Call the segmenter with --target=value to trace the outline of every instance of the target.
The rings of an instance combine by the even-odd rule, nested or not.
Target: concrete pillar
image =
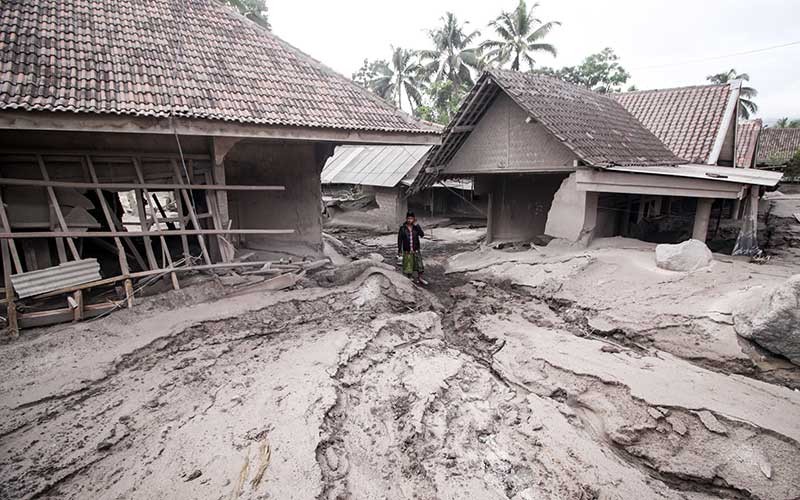
[[[692,238],[704,242],[706,241],[712,206],[714,200],[710,198],[697,198],[697,207],[695,215]]]

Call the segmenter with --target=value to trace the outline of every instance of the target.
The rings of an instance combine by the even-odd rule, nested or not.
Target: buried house
[[[344,145],[338,147],[323,169],[321,179],[327,215],[331,224],[357,225],[393,229],[403,221],[408,210],[415,211],[416,215],[476,218],[485,218],[485,201],[474,195],[471,178],[442,180],[409,198],[406,193],[421,171],[431,146],[419,145]]]
[[[733,146],[728,129],[707,151],[719,149],[719,153],[697,155],[701,163],[690,163],[673,152],[615,99],[547,76],[492,69],[482,75],[444,132],[442,145],[433,149],[414,188],[418,190],[443,176],[473,176],[476,192],[488,195],[488,240],[528,240],[544,235],[575,241],[619,235],[655,241],[676,241],[688,236],[705,241],[714,199],[738,200],[749,194],[751,203],[748,220],[755,218],[760,186],[774,186],[780,177],[772,173],[717,166],[722,149],[729,149],[733,159]]]
[[[403,113],[215,0],[21,0],[0,3],[0,219],[6,292],[17,289],[8,299],[123,284],[130,305],[135,279],[168,274],[179,288],[177,274],[183,271],[248,265],[238,262],[237,250],[245,249],[258,260],[278,256],[314,256],[322,253],[320,171],[337,144],[438,144],[438,130]],[[66,309],[63,293],[56,299],[61,309],[21,315],[22,326],[92,315],[113,306],[91,303],[91,297],[73,297]],[[124,211],[121,201],[129,201],[133,214]]]
[[[404,220],[407,209],[405,190],[419,171],[431,146],[382,146],[364,145],[358,146],[344,145],[337,148],[322,170],[321,179],[327,214],[331,222],[344,224],[373,226],[393,229]]]

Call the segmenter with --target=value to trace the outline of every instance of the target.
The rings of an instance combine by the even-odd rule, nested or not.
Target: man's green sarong
[[[422,258],[419,252],[403,252],[403,259],[402,261],[403,273],[407,275],[411,275],[415,271],[419,273],[424,272],[424,266]]]

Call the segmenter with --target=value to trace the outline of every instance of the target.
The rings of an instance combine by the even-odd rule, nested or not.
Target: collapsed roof
[[[617,165],[673,165],[686,162],[673,153],[651,132],[612,98],[549,76],[505,70],[492,69],[483,73],[473,88],[464,99],[457,113],[445,129],[441,145],[433,148],[425,163],[425,168],[412,187],[412,192],[425,188],[435,181],[438,170],[450,161],[500,92],[504,92],[529,115],[531,120],[539,123],[567,147],[587,166],[606,167]]]
[[[663,142],[676,155],[687,160],[691,163],[716,164],[729,128],[735,121],[741,82],[737,80],[728,84],[694,86],[629,92],[612,95],[620,104]]]
[[[64,112],[153,117],[177,117],[235,122],[245,124],[431,134],[439,133],[433,126],[412,118],[215,0],[15,0],[0,3],[0,110]]]

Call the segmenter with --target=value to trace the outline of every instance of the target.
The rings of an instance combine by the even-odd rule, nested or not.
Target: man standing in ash
[[[402,264],[403,274],[412,279],[415,271],[417,275],[415,282],[425,285],[429,284],[423,278],[424,270],[424,266],[420,251],[420,238],[424,237],[424,232],[420,226],[416,223],[416,218],[414,213],[409,211],[406,215],[405,223],[399,227],[397,244],[398,248],[398,257],[402,256]]]

